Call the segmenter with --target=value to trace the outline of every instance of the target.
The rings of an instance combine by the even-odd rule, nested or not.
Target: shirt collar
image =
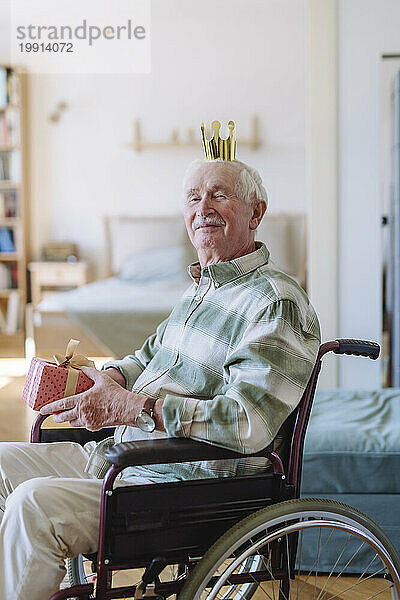
[[[215,286],[218,287],[235,279],[243,275],[247,274],[263,265],[268,263],[270,254],[264,243],[256,241],[256,250],[250,253],[226,262],[212,264],[202,268],[199,262],[192,263],[187,269],[190,276],[196,284],[199,282],[201,275],[203,275],[211,278]]]

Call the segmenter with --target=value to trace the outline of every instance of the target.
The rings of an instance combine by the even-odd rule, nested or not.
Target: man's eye
[[[193,198],[189,198],[189,202],[191,202],[191,203],[200,201],[200,199],[196,197],[191,197]]]

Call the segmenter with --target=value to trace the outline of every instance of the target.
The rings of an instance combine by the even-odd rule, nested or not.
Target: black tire
[[[67,569],[69,580],[71,586],[87,583],[87,576],[85,572],[84,565],[84,559],[82,555],[80,555],[77,557],[71,558],[67,560]]]

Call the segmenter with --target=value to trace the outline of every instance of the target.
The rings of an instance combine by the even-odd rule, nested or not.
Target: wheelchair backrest
[[[321,345],[317,357],[317,359],[308,382],[301,399],[298,405],[285,421],[281,427],[274,441],[274,449],[279,455],[283,462],[287,476],[287,483],[294,486],[295,490],[294,497],[300,497],[300,491],[304,442],[316,389],[318,378],[322,364],[321,360],[323,355],[331,350],[331,342]]]

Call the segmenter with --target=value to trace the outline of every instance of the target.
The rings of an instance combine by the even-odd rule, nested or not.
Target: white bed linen
[[[191,282],[188,275],[186,281],[165,281],[142,284],[137,284],[114,277],[92,283],[76,289],[45,298],[38,306],[41,313],[52,312],[64,312],[86,329],[89,333],[110,351],[110,355],[117,357],[122,357],[140,347],[147,336],[154,332],[158,324],[168,316],[172,309]]]

